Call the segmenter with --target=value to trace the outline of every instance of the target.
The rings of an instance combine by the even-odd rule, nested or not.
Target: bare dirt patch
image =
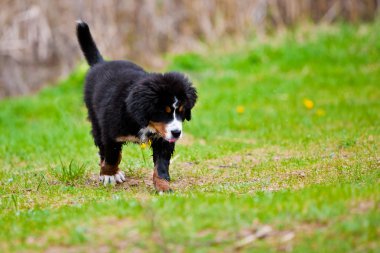
[[[351,175],[344,175],[350,170],[337,172],[338,167],[351,165],[355,162],[357,158],[354,151],[349,151],[342,149],[323,149],[316,147],[310,147],[309,151],[301,150],[290,150],[274,146],[269,148],[259,148],[241,152],[215,159],[204,160],[200,163],[194,162],[179,162],[176,156],[171,163],[171,173],[172,177],[171,188],[175,191],[179,191],[183,192],[194,189],[199,189],[203,191],[214,190],[217,188],[233,190],[239,188],[239,192],[251,192],[259,190],[274,191],[286,188],[298,189],[310,184],[318,184],[337,177],[336,173],[340,173],[342,177]],[[153,169],[144,167],[137,171],[127,172],[127,181],[116,187],[121,187],[127,190],[136,189],[137,193],[141,189],[145,189],[145,191],[154,192],[154,187],[152,181],[152,177]],[[93,186],[98,185],[97,175],[92,175],[91,179],[88,183]]]
[[[374,209],[380,211],[380,202],[377,202],[377,203],[373,200],[362,200],[360,201],[354,201],[354,202],[350,204],[350,212],[354,214],[362,214]]]

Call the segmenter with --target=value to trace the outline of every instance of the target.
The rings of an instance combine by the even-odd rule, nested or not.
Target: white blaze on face
[[[174,99],[175,100],[173,104],[174,109],[173,112],[173,120],[169,122],[166,126],[166,138],[169,142],[173,142],[182,137],[182,121],[177,119],[176,116],[176,110],[178,106],[178,100],[175,96]],[[179,132],[181,133],[179,137],[175,138],[172,133],[173,132]]]

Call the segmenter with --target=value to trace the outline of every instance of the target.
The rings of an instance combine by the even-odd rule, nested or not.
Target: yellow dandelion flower
[[[314,105],[314,102],[312,100],[308,99],[304,99],[303,102],[304,106],[308,109],[311,110],[309,109],[313,109]]]
[[[240,105],[241,106],[237,106],[236,108],[236,112],[239,114],[240,114],[244,113],[245,109],[245,107]]]
[[[151,140],[149,139],[148,141],[140,144],[140,147],[143,149],[145,149],[151,146]]]
[[[322,109],[318,109],[316,112],[316,115],[321,117],[326,115],[326,111]]]

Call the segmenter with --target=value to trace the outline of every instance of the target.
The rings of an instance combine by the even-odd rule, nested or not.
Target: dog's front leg
[[[171,191],[169,183],[170,179],[169,170],[170,160],[172,155],[174,151],[175,145],[174,143],[169,143],[161,138],[159,139],[153,140],[152,144],[153,154],[154,167],[153,178],[153,183],[156,191],[160,192],[164,192]]]
[[[109,143],[103,147],[105,148],[104,149],[105,159],[101,161],[100,180],[105,185],[110,184],[121,183],[125,181],[125,176],[123,172],[119,169],[118,165],[120,164],[121,158],[121,144],[119,143]]]

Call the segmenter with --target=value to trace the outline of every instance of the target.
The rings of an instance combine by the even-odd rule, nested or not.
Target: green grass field
[[[89,134],[90,128],[82,98],[82,88],[86,67],[80,66],[66,79],[31,96],[0,101],[0,251],[93,252],[133,251],[164,252],[273,252],[280,251],[303,252],[380,252],[380,25],[376,23],[371,25],[322,27],[298,30],[282,36],[270,38],[264,43],[254,39],[225,49],[217,44],[205,54],[190,53],[176,56],[168,56],[169,70],[179,70],[188,74],[198,88],[199,100],[193,112],[193,120],[184,126],[185,138],[178,143],[171,168],[173,194],[155,194],[151,180],[152,171],[151,152],[136,145],[124,146],[122,167],[129,179],[126,183],[112,187],[103,187],[97,182],[98,168],[97,151]]]

